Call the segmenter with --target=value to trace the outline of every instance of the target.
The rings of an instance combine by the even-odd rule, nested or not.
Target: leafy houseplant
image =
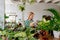
[[[14,37],[18,37],[19,40],[37,40],[33,37],[34,33],[31,33],[32,29],[33,28],[28,27],[30,28],[25,28],[27,29],[14,35]]]
[[[51,9],[47,9],[47,11],[50,11],[54,16],[52,18],[52,22],[51,23],[53,24],[51,24],[54,28],[54,30],[59,31],[60,29],[59,30],[60,26],[60,16],[58,11],[52,8]],[[57,26],[58,26],[58,27],[57,28]]]
[[[45,31],[53,30],[53,27],[51,26],[53,26],[51,22],[52,22],[52,18],[49,14],[49,16],[45,15],[43,15],[42,19],[39,23],[38,21],[38,25],[37,29],[42,30],[47,30]]]
[[[37,29],[41,31],[40,32],[42,39],[45,38],[47,39],[45,40],[48,40],[48,31],[53,29],[51,28],[50,24],[51,18],[52,17],[44,15],[47,17],[43,17],[43,18],[38,24],[38,25]]]
[[[1,31],[0,32],[1,35],[6,35],[6,37],[10,40],[14,39],[15,40],[36,40],[33,36],[35,35],[33,34],[37,31],[33,28],[29,27],[30,28],[21,28],[23,29],[19,28],[22,29],[17,31],[11,28],[7,29],[5,29]],[[13,26],[13,28],[14,28],[14,27]]]
[[[54,16],[52,18],[51,22],[51,26],[52,26],[54,31],[53,31],[54,33],[54,37],[59,38],[60,32],[60,17],[59,13],[56,9],[50,8],[51,9],[46,9],[46,10],[51,12]]]
[[[54,16],[52,16],[58,20],[57,22],[60,23],[60,17],[59,13],[56,9],[50,8],[52,9],[46,9],[46,10],[51,12]]]
[[[51,16],[49,16],[43,15],[43,16],[42,20],[38,23],[38,29],[40,26],[40,30],[47,30],[48,31],[53,29],[51,26],[51,21],[52,23],[51,18]]]
[[[48,21],[44,22],[45,21],[41,21],[38,23],[38,27],[40,27],[40,30],[49,30],[48,25],[49,27],[49,22]]]

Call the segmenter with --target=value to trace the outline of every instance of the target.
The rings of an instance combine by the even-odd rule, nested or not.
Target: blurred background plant
[[[5,19],[8,18],[10,17],[5,15],[7,14],[4,14],[4,17]]]
[[[28,28],[23,28],[22,26],[22,30],[14,30],[14,28],[5,29],[1,31],[0,32],[0,33],[3,37],[4,35],[10,40],[14,39],[14,40],[18,39],[16,40],[37,40],[33,37],[34,35],[35,32],[36,34],[36,30],[35,29],[30,27]],[[20,29],[20,28],[19,27],[19,29]]]
[[[19,10],[24,11],[25,10],[25,6],[23,5],[19,5]]]
[[[60,17],[59,13],[56,9],[52,8],[48,9],[46,9],[46,11],[50,11],[53,15],[51,22],[51,24],[50,24],[53,28],[53,30],[59,31],[60,29]]]

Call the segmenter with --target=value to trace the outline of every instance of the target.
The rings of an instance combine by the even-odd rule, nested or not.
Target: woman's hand
[[[33,27],[34,27],[34,22],[30,23],[30,26]]]

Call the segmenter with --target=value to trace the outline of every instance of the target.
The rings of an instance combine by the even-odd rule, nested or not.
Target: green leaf
[[[60,20],[60,16],[58,11],[56,9],[50,8],[51,9],[46,9],[46,10],[51,12],[58,20]]]
[[[24,32],[19,32],[15,34],[14,37],[26,37],[26,33]]]

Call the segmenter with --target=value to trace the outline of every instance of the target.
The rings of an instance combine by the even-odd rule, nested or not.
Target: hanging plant
[[[4,16],[5,20],[7,18],[9,18],[9,16],[6,16],[6,13]]]
[[[35,0],[29,0],[30,4],[36,3],[35,2]]]
[[[19,10],[24,11],[25,9],[24,5],[19,5]]]

